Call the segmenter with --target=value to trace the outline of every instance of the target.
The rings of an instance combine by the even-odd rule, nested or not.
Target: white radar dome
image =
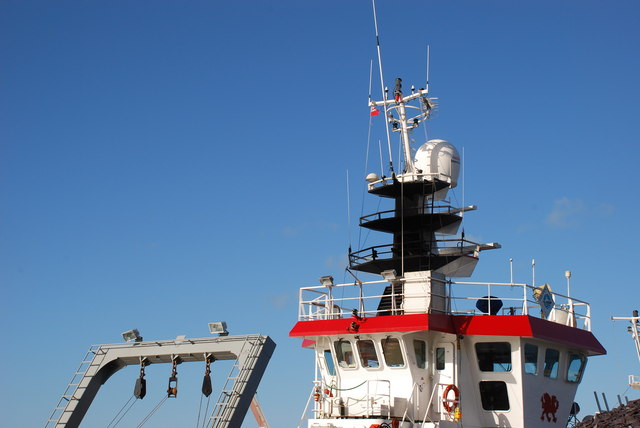
[[[427,180],[437,179],[449,183],[451,188],[456,187],[460,168],[460,157],[455,147],[447,141],[440,139],[434,139],[428,141],[417,150],[414,161],[414,164],[417,169],[421,170],[423,174],[427,174]]]

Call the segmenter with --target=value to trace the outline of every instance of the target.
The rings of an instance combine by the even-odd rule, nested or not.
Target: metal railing
[[[432,205],[431,200],[427,200],[425,203],[418,206],[409,211],[409,214],[457,214],[463,210],[447,204]],[[392,209],[378,212],[360,217],[360,226],[370,222],[385,219],[390,219],[396,217],[396,210]]]
[[[541,289],[525,283],[460,282],[447,281],[444,295],[426,292],[424,299],[444,298],[446,303],[444,312],[453,315],[477,315],[491,313],[498,315],[530,315],[565,325],[591,331],[591,308],[587,302],[549,290],[553,303],[553,307],[546,316],[542,313],[540,303],[535,296]],[[406,289],[397,286],[405,283],[405,279],[401,278],[393,281],[396,286],[388,288],[386,295],[384,290],[391,282],[383,280],[365,282],[357,281],[351,283],[302,287],[299,291],[299,312],[298,317],[299,321],[351,318],[354,310],[362,317],[371,317],[380,315],[409,313],[404,307]],[[484,300],[492,311],[481,311],[477,305]],[[389,307],[380,306],[382,299],[389,299]],[[410,297],[417,297],[413,292]],[[500,308],[493,307],[499,303]],[[394,305],[399,300],[399,305]]]
[[[431,242],[419,241],[409,241],[402,243],[406,247],[424,248],[425,250],[430,247],[434,249],[433,253],[418,254],[415,256],[425,257],[429,255],[461,255],[468,254],[473,251],[472,247],[483,247],[478,243],[464,239],[456,238],[448,239],[435,239]],[[385,260],[401,256],[402,249],[396,244],[382,244],[349,253],[349,261],[351,266],[359,265],[365,263],[378,260]],[[405,254],[405,257],[411,257],[411,255]]]
[[[441,176],[446,178],[451,179],[451,175],[440,173],[404,173],[396,176],[388,177],[384,177],[378,180],[368,184],[369,191],[379,188],[391,185],[397,182],[402,183],[425,182],[433,182]]]

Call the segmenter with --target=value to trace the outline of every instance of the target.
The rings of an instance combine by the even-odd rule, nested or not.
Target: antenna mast
[[[430,46],[428,45],[427,44],[426,72],[426,84],[425,88],[428,94],[429,89],[430,75]]]
[[[640,331],[639,327],[640,323],[640,318],[638,310],[633,310],[632,317],[611,317],[612,321],[625,320],[630,321],[630,326],[627,327],[627,331],[632,334],[632,339],[634,340],[637,354],[640,361]],[[640,389],[640,376],[629,375],[629,386],[634,389]]]
[[[381,49],[380,45],[378,28],[376,8],[375,0],[372,0],[373,9],[376,40],[379,69],[381,87],[382,97],[385,102],[383,105],[384,107],[385,122],[387,139],[390,168],[391,172],[394,173],[390,139],[390,135],[388,119],[388,111],[386,102],[387,100],[387,95],[385,89],[383,75],[382,61],[381,56]]]

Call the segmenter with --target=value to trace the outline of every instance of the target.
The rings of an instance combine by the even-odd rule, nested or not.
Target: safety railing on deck
[[[429,203],[424,203],[408,213],[411,214],[457,214],[465,210],[446,204],[432,205]],[[377,221],[385,219],[391,219],[395,218],[397,214],[395,209],[391,210],[382,211],[360,217],[360,225],[365,225],[372,221]]]
[[[483,314],[506,315],[528,315],[545,319],[565,325],[591,331],[591,313],[590,306],[587,302],[555,292],[549,288],[547,293],[551,296],[551,307],[545,312],[539,299],[541,288],[521,283],[455,282],[449,280],[444,288],[444,294],[426,293],[423,297],[427,300],[444,299],[446,303],[444,310],[437,311],[455,315],[479,315]],[[405,310],[404,279],[400,278],[391,282],[384,280],[365,282],[356,281],[351,283],[314,286],[299,288],[299,321],[351,318],[355,309],[359,316],[368,317],[420,312]],[[434,312],[434,309],[426,309],[421,313]],[[413,291],[408,298],[415,299],[416,295]]]
[[[458,238],[440,238],[426,243],[420,240],[412,241],[405,241],[403,245],[408,246],[426,247],[430,246],[439,250],[433,255],[460,255],[472,253],[474,247],[482,246],[481,244],[466,239]],[[386,260],[391,258],[400,256],[401,251],[395,244],[382,244],[362,249],[358,251],[349,253],[349,261],[351,266],[354,266],[378,260]],[[423,255],[417,255],[421,257],[426,257]]]

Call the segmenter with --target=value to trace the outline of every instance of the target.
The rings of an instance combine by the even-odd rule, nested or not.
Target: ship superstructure
[[[467,240],[460,226],[464,212],[475,210],[475,206],[454,207],[447,196],[457,184],[461,158],[453,144],[437,138],[425,142],[414,151],[412,131],[426,123],[436,102],[426,87],[403,92],[402,81],[398,77],[391,97],[385,90],[381,101],[369,100],[371,115],[380,115],[390,129],[399,135],[405,161],[401,172],[380,177],[372,173],[366,177],[368,194],[393,201],[393,209],[360,217],[360,227],[389,235],[389,243],[349,251],[349,269],[354,281],[338,285],[329,275],[320,279],[321,285],[300,288],[298,321],[289,336],[303,338],[303,345],[315,351],[315,376],[310,397],[308,428],[443,427],[565,427],[589,356],[605,354],[605,350],[591,332],[591,314],[588,302],[553,292],[550,287],[516,283],[494,283],[462,281],[473,273],[481,251],[500,248],[498,243],[478,243]],[[357,272],[379,275],[379,280],[361,281]]]

